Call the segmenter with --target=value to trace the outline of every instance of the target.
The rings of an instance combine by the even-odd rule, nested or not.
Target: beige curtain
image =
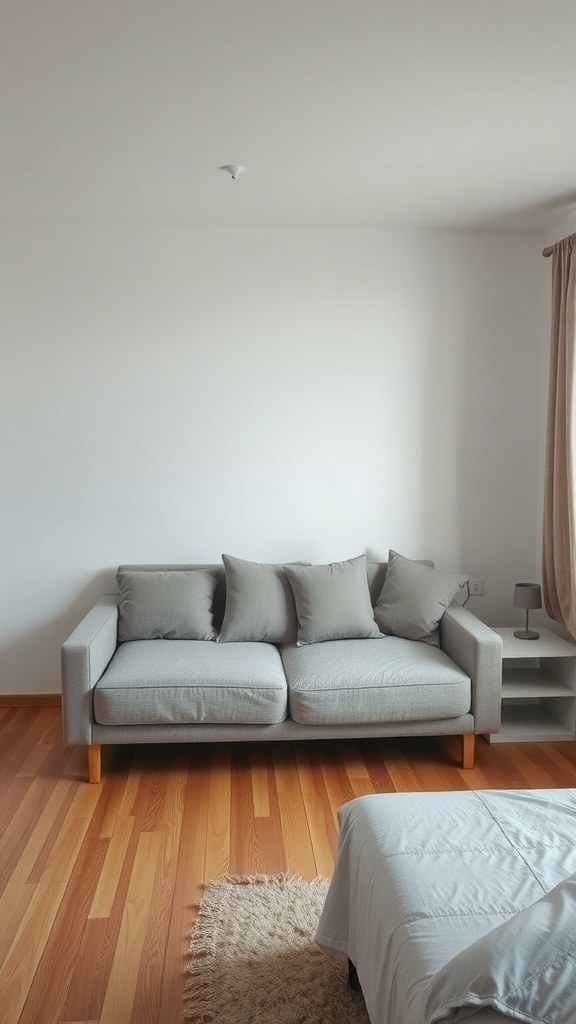
[[[576,233],[544,250],[543,255],[552,257],[552,301],[550,366],[544,506],[543,563],[543,592],[546,611],[551,617],[565,626],[576,639],[576,437],[576,392],[575,369],[576,345]]]

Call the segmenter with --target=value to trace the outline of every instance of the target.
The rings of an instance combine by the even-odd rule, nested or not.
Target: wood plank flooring
[[[367,793],[388,791],[576,787],[576,743],[487,745],[482,739],[477,743],[476,768],[468,772],[459,769],[460,739],[366,741],[103,748],[103,782],[96,787],[86,784],[86,750],[63,746],[58,708],[0,707],[0,1024],[181,1024],[186,941],[204,880],[230,874],[290,872],[308,878],[331,875],[337,836],[336,808],[349,799]]]

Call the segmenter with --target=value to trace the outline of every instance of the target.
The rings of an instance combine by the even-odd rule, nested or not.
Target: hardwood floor
[[[0,1023],[10,1024],[180,1024],[186,941],[203,880],[229,873],[298,873],[306,878],[331,875],[337,835],[336,809],[359,794],[388,791],[576,787],[576,743],[493,745],[478,741],[474,770],[460,770],[460,739],[215,745],[104,748],[102,784],[86,784],[86,751],[62,745],[58,708],[0,708]]]

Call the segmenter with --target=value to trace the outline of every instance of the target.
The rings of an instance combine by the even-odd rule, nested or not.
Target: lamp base
[[[514,632],[514,636],[519,639],[524,640],[535,640],[539,638],[540,634],[533,630],[519,630]]]

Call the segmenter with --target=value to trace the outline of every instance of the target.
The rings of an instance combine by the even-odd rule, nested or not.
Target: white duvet
[[[576,1024],[576,876],[576,821],[576,789],[552,790],[390,794],[361,797],[340,808],[340,836],[337,863],[315,939],[326,952],[346,954],[356,966],[372,1024],[437,1024],[459,1020],[481,1010],[477,1024],[509,1018],[551,1024]]]

